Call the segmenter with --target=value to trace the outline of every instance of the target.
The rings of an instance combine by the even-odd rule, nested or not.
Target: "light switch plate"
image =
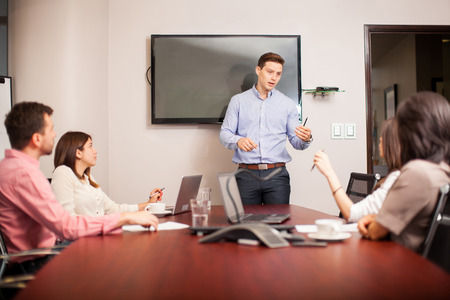
[[[332,123],[331,130],[331,138],[334,139],[343,139],[344,137],[344,124],[340,123]]]
[[[356,124],[354,123],[346,123],[345,126],[345,138],[348,139],[356,139]]]

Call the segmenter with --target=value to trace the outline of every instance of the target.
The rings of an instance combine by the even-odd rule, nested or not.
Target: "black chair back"
[[[426,258],[440,266],[450,273],[450,205],[448,199],[450,184],[446,184],[440,188],[438,199],[434,213],[433,213],[430,225],[425,241],[424,240],[422,255]]]
[[[348,183],[346,192],[349,197],[353,203],[357,203],[363,199],[372,192],[372,190],[379,178],[379,174],[369,174],[352,172]]]

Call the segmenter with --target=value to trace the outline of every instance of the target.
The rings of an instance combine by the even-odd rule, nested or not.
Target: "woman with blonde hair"
[[[91,176],[91,168],[96,165],[97,153],[93,145],[91,136],[83,132],[66,132],[60,139],[57,144],[55,152],[54,163],[55,168],[51,182],[56,198],[67,211],[74,215],[99,216],[119,212],[128,212],[144,210],[147,204],[161,200],[162,192],[160,189],[154,189],[151,194],[154,195],[148,201],[137,204],[119,204],[114,202],[106,195],[98,184]]]

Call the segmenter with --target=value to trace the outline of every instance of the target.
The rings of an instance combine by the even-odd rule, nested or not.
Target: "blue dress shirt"
[[[256,164],[265,163],[290,162],[291,158],[286,149],[286,136],[294,148],[300,150],[306,149],[310,143],[303,141],[295,135],[295,128],[300,125],[298,118],[297,108],[295,104],[292,100],[276,89],[271,90],[266,99],[262,99],[259,93],[253,85],[253,88],[232,97],[228,106],[226,114],[220,132],[220,141],[227,148],[235,151],[232,161],[236,163]],[[246,152],[237,147],[238,140],[243,137],[249,137],[258,147],[252,151]]]

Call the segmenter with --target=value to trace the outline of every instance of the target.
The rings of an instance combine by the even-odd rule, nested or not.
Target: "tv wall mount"
[[[302,89],[303,92],[309,94],[313,94],[314,97],[319,95],[323,97],[332,93],[339,92],[345,92],[345,90],[341,90],[337,87],[330,87],[324,86],[320,86],[313,89]]]

